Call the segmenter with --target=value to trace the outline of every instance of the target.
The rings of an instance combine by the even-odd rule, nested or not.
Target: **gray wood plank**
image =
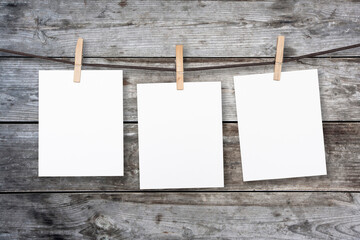
[[[136,193],[88,194],[70,193],[66,194],[22,194],[0,195],[0,239],[160,239],[333,239],[359,239],[360,216],[359,211],[360,193],[354,193]]]
[[[278,0],[256,1],[159,1],[141,0],[131,1],[123,0],[89,1],[77,0],[65,2],[61,1],[21,0],[17,1],[7,0],[0,2],[0,47],[51,56],[73,57],[77,38],[82,36],[85,40],[84,55],[94,57],[173,57],[175,53],[175,44],[185,44],[184,56],[193,57],[273,57],[275,53],[276,36],[282,34],[286,36],[285,56],[293,56],[358,43],[360,39],[360,27],[359,23],[360,5],[359,1],[343,0],[334,2],[310,0],[300,1],[284,1]],[[332,55],[343,56],[359,56],[360,48]]]
[[[360,121],[360,76],[359,67],[360,59],[336,58],[334,59],[310,59],[302,60],[296,63],[286,63],[283,67],[283,71],[319,68],[319,76],[323,121]],[[72,66],[32,59],[16,58],[5,59],[0,57],[0,121],[38,121],[38,70],[55,69],[73,69]],[[185,81],[221,81],[223,98],[223,121],[236,121],[235,99],[233,85],[233,75],[240,75],[273,72],[273,66],[254,67],[196,72],[185,72]],[[136,83],[167,82],[175,82],[175,73],[169,72],[162,72],[131,70],[124,70],[124,121],[137,121],[136,88]],[[84,62],[123,64],[153,66],[174,67],[174,58],[155,58],[145,59],[141,58],[115,59],[99,59],[85,59]],[[231,58],[227,59],[209,58],[186,58],[185,67],[204,66],[254,61],[264,61],[264,59]]]
[[[0,124],[0,192],[15,192],[20,191],[24,192],[39,191],[118,191],[139,190],[138,150],[137,137],[137,124],[125,124],[125,177],[55,177],[41,178],[37,177],[38,161],[38,124]],[[219,191],[360,191],[360,123],[324,123],[324,133],[328,175],[324,176],[265,181],[247,182],[242,182],[242,172],[237,124],[233,123],[224,123],[224,166],[225,188],[211,189],[199,189],[197,190]],[[197,191],[195,188],[190,191]]]

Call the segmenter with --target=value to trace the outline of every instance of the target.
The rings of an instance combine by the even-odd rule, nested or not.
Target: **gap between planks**
[[[87,190],[78,190],[74,191],[15,191],[11,192],[11,191],[0,192],[0,195],[31,194],[78,194],[76,193],[83,194],[130,194],[134,193],[135,194],[158,193],[191,193],[195,194],[200,193],[255,193],[360,193],[360,191],[345,191],[341,190],[337,191],[333,191],[309,190],[310,191],[302,190],[253,190],[255,191],[247,190],[242,190],[236,191],[232,190],[226,191],[218,190],[214,191],[206,190],[142,190],[126,190],[122,191],[108,190],[93,190],[95,191]]]
[[[27,125],[25,124],[32,125],[38,125],[39,123],[39,121],[0,121],[0,125],[3,124],[3,125],[7,124],[20,125],[22,124]],[[360,123],[360,121],[355,120],[353,121],[322,121],[323,124],[338,124],[355,123]],[[122,123],[127,124],[138,124],[138,121],[125,121]],[[235,124],[239,121],[223,121],[222,123],[224,124],[231,123]],[[264,121],[266,121],[265,119]]]

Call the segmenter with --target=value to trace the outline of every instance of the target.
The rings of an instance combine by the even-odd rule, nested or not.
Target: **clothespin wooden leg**
[[[184,81],[183,77],[184,73],[183,62],[183,45],[176,45],[176,82],[177,90],[183,90],[184,88]]]
[[[284,43],[285,37],[283,36],[278,36],[277,41],[276,54],[275,61],[274,76],[274,80],[275,80],[279,81],[280,79],[282,66],[283,60],[284,47]]]
[[[74,73],[74,77],[73,81],[77,83],[80,83],[81,73],[82,61],[83,43],[83,39],[81,38],[79,38],[77,42],[75,54],[75,60]]]

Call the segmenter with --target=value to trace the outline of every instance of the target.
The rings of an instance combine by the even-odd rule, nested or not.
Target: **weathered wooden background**
[[[360,239],[360,48],[316,58],[303,60],[283,65],[283,71],[318,68],[327,159],[328,176],[243,183],[242,178],[240,152],[236,120],[233,75],[272,72],[272,66],[185,73],[185,81],[222,81],[224,134],[225,189],[192,189],[177,191],[139,191],[138,176],[137,116],[136,105],[136,84],[146,82],[175,82],[175,73],[128,70],[124,71],[125,165],[125,177],[37,178],[38,118],[38,69],[72,69],[70,66],[0,53],[0,239],[238,239]],[[66,1],[22,0],[16,1],[0,0],[0,47],[53,57],[72,58],[78,36],[85,39],[84,62],[143,65],[148,66],[174,66],[175,44],[184,44],[185,66],[198,66],[217,65],[236,62],[263,61],[274,57],[276,36],[282,34],[286,35],[285,56],[293,56],[353,44],[360,42],[360,1],[353,0],[329,1],[308,0],[302,1],[165,1],[134,0],[102,1],[78,0]]]

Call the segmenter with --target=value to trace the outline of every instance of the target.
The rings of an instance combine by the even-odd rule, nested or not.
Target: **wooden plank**
[[[0,124],[0,191],[4,192],[29,191],[116,191],[139,190],[138,149],[137,124],[125,124],[125,155],[124,159],[125,165],[125,177],[63,177],[41,178],[37,177],[38,171],[38,124]],[[225,188],[207,189],[211,191],[330,191],[360,191],[360,123],[324,123],[325,144],[328,175],[325,176],[266,181],[242,182],[242,171],[237,127],[237,123],[225,123],[223,128],[224,136],[224,166]]]
[[[295,1],[265,0],[261,1],[169,1],[165,0],[157,1],[146,0],[90,1],[76,0],[68,2],[58,1],[50,3],[40,0],[29,1],[25,0],[13,1],[8,0],[0,2],[0,47],[51,56],[73,57],[77,37],[83,37],[86,43],[83,56],[100,57],[174,57],[173,47],[177,44],[186,44],[185,57],[275,57],[276,36],[285,35],[287,39],[284,56],[293,56],[358,43],[360,30],[359,20],[360,12],[360,1],[344,0],[334,2],[313,0]],[[360,56],[360,48],[332,55],[343,56]]]
[[[360,121],[360,78],[359,67],[360,59],[337,59],[310,59],[302,60],[296,63],[283,63],[283,71],[318,68],[321,96],[323,121]],[[38,70],[53,69],[73,69],[73,66],[31,59],[15,58],[5,59],[0,57],[0,81],[1,85],[0,92],[0,121],[38,121]],[[240,75],[273,72],[273,65],[266,66],[195,72],[186,72],[186,82],[203,81],[222,81],[223,111],[223,121],[237,121],[233,83],[233,75]],[[137,121],[136,87],[137,83],[175,82],[175,72],[164,72],[129,70],[124,70],[124,121]],[[136,58],[120,59],[99,59],[85,59],[85,62],[97,63],[130,64],[153,66],[174,67],[174,58],[162,58],[140,59]],[[231,58],[227,59],[209,58],[193,58],[185,60],[185,67],[218,65],[254,61],[264,61],[264,59],[253,59]]]
[[[89,194],[68,193],[64,194],[22,194],[0,195],[0,239],[159,239],[345,239],[360,239],[359,226],[360,218],[359,211],[360,193],[354,193],[119,193],[106,194],[102,193]]]

